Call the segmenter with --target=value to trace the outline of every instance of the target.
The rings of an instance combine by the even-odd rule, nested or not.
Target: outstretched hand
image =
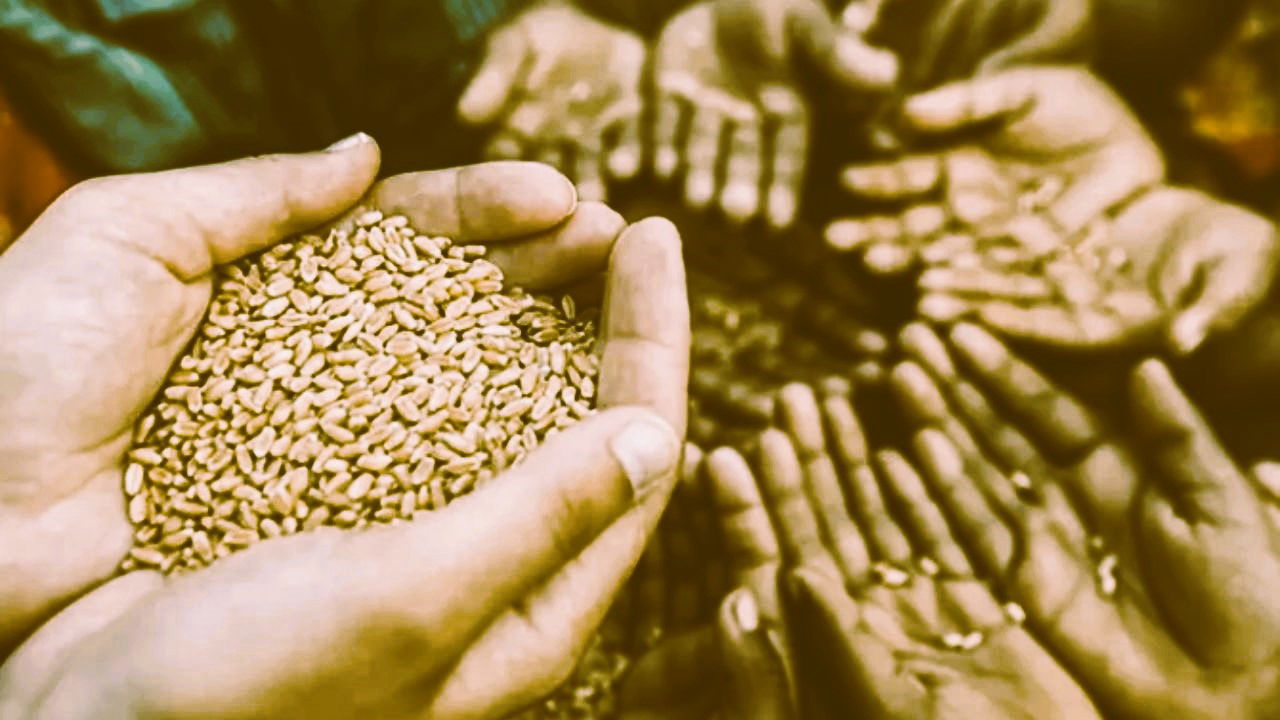
[[[809,151],[809,104],[800,91],[798,64],[807,61],[836,82],[866,90],[885,90],[896,78],[896,63],[890,54],[874,50],[841,29],[837,21],[816,0],[703,0],[678,13],[665,26],[654,49],[655,115],[655,171],[659,178],[670,179],[684,169],[684,197],[691,207],[702,208],[717,204],[731,220],[742,223],[761,214],[774,229],[789,227],[796,217]],[[726,136],[727,150],[721,154],[722,134]],[[682,137],[681,126],[688,125],[687,137]]]
[[[964,369],[957,369],[943,343],[924,326],[912,326],[903,337],[913,361],[896,368],[893,382],[922,427],[916,442],[931,490],[981,569],[1026,610],[1029,625],[1095,696],[1104,710],[1129,717],[1266,717],[1276,709],[1274,659],[1280,648],[1280,603],[1275,602],[1280,567],[1275,518],[1258,481],[1237,468],[1161,364],[1151,360],[1139,366],[1132,379],[1134,420],[1151,463],[1141,463],[1125,445],[1113,441],[1093,414],[1014,356],[988,333],[972,325],[959,325],[950,336]]]
[[[628,179],[639,171],[642,158],[640,129],[642,72],[648,55],[643,42],[636,33],[591,17],[569,1],[545,0],[524,11],[490,35],[484,61],[459,101],[459,114],[468,124],[496,126],[486,154],[492,159],[537,159],[560,169],[574,179],[583,200],[604,200],[606,195],[605,176]]]
[[[954,221],[964,233],[982,240],[1009,239],[1018,251],[1040,255],[1068,241],[1108,211],[1164,179],[1164,162],[1158,148],[1116,94],[1085,69],[1073,67],[1026,67],[952,83],[907,99],[902,120],[915,131],[929,135],[969,132],[970,138],[939,152],[917,153],[886,163],[847,168],[842,179],[850,191],[870,199],[906,202],[911,208],[900,216],[837,221],[827,228],[827,243],[840,250],[865,249],[871,267],[888,273],[903,270]],[[932,265],[967,248],[933,247]],[[1019,197],[1028,193],[1039,195],[1030,206]]]

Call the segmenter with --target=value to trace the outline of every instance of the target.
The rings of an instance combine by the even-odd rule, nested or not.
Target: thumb
[[[568,566],[602,533],[631,508],[669,490],[682,445],[666,419],[639,407],[615,407],[601,412],[548,439],[520,463],[467,496],[458,499],[430,522],[405,532],[422,536],[414,543],[426,556],[419,567],[436,570],[422,573],[425,578],[450,577],[456,606],[442,608],[442,615],[457,632],[478,630],[500,611],[528,595],[531,590]],[[444,546],[468,549],[453,557],[441,551]],[[591,597],[572,597],[584,605]],[[532,616],[535,609],[526,607],[526,615]]]
[[[1036,73],[1019,69],[998,74],[956,81],[911,97],[906,102],[904,108],[905,119],[916,129],[926,132],[950,132],[988,121],[1004,119],[1030,109],[1037,100]]]
[[[722,711],[725,718],[743,719],[782,720],[792,716],[789,686],[782,660],[777,654],[766,632],[757,600],[749,589],[740,588],[729,595],[721,605],[716,628],[727,677],[726,695]]]
[[[149,255],[184,281],[202,276],[218,264],[229,263],[291,235],[331,220],[352,205],[368,190],[378,172],[380,151],[371,137],[360,132],[321,152],[255,157],[218,164],[161,172],[110,177],[88,181],[72,189],[51,211],[49,222],[84,227],[87,221],[99,227],[99,235],[110,242]]]
[[[1257,499],[1248,480],[1222,445],[1205,419],[1182,391],[1165,364],[1156,360],[1145,360],[1132,373],[1131,392],[1137,429],[1146,442],[1161,472],[1155,474],[1157,488],[1181,517],[1192,523],[1230,524],[1246,526],[1257,511]]]
[[[1200,213],[1179,231],[1183,236],[1159,271],[1156,281],[1160,301],[1175,311],[1167,331],[1169,346],[1180,355],[1192,354],[1214,331],[1228,331],[1265,298],[1271,287],[1277,264],[1277,240],[1274,226],[1263,218],[1238,208],[1218,204],[1209,212]]]
[[[519,81],[529,50],[524,37],[515,26],[497,31],[489,40],[484,60],[459,100],[458,114],[465,123],[476,125],[492,122],[503,109]]]
[[[793,40],[809,60],[833,81],[851,89],[872,90],[888,90],[898,80],[899,64],[897,56],[891,51],[869,45],[860,34],[842,27],[837,18],[832,17],[820,3],[801,3],[789,20],[789,31]]]

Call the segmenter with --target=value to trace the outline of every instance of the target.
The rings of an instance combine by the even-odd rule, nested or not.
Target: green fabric
[[[381,141],[388,171],[461,161],[473,151],[471,138],[455,123],[453,106],[478,55],[484,29],[505,17],[518,0],[115,0],[0,0],[0,82],[35,128],[89,172],[123,172],[167,168],[249,154],[315,148],[362,129]]]

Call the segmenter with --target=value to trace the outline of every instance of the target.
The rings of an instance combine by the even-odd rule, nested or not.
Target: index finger
[[[729,448],[720,448],[710,454],[707,461],[711,492],[730,565],[730,580],[733,586],[749,586],[761,601],[767,616],[778,617],[779,612],[773,575],[780,561],[778,541],[770,522],[769,515],[750,467],[738,452]]]
[[[825,566],[834,576],[845,577],[823,542],[818,518],[810,505],[805,486],[804,473],[799,456],[787,435],[779,430],[769,429],[760,436],[762,474],[760,478],[762,491],[775,524],[784,561],[791,567],[807,564]]]
[[[684,268],[678,231],[668,220],[649,217],[623,232],[612,253],[604,307],[603,327],[601,333],[602,352],[598,396],[599,406],[638,405],[650,407],[661,415],[683,436],[686,425],[687,395],[691,336]]]
[[[1041,374],[1017,358],[1000,342],[984,330],[974,325],[960,323],[950,333],[951,343],[968,366],[1014,415],[1057,455],[1075,455],[1097,444],[1102,431],[1089,411],[1051,383]]]
[[[570,216],[578,205],[574,185],[556,169],[538,163],[517,161],[496,161],[435,171],[407,173],[390,177],[374,186],[366,203],[386,214],[404,215],[419,233],[446,236],[463,243],[491,242],[519,238],[550,229]]]

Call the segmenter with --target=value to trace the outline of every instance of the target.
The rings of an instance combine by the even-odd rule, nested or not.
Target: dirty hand
[[[904,331],[904,344],[913,360],[894,369],[894,383],[910,414],[922,424],[915,441],[932,498],[942,507],[977,567],[1025,609],[1028,624],[1092,694],[1104,711],[1131,718],[1269,717],[1276,709],[1274,657],[1280,649],[1280,586],[1280,536],[1264,479],[1268,465],[1251,477],[1230,459],[1161,363],[1147,360],[1133,372],[1131,402],[1146,464],[1120,443],[1110,440],[1097,418],[975,325],[959,325],[950,333],[951,346],[962,362],[957,367],[942,340],[922,325]]]
[[[459,114],[469,124],[497,124],[486,154],[492,159],[537,159],[560,169],[576,180],[582,199],[603,200],[606,194],[605,175],[628,180],[639,171],[642,158],[639,124],[642,74],[646,60],[646,46],[636,33],[595,19],[565,0],[543,0],[494,31],[488,41],[484,61],[459,101]]]
[[[621,719],[628,720],[786,720],[795,716],[791,704],[787,680],[782,661],[767,635],[767,625],[755,597],[748,588],[739,588],[725,597],[712,624],[683,634],[670,637],[639,659],[624,680],[620,692]]]
[[[788,434],[771,430],[762,437],[762,487],[779,530],[787,576],[785,596],[801,695],[828,709],[864,708],[877,718],[1080,718],[1099,717],[1087,696],[1051,655],[1016,622],[1019,616],[1002,607],[986,584],[977,579],[938,509],[927,498],[924,484],[914,468],[896,451],[880,451],[870,458],[858,421],[847,396],[832,395],[818,403],[808,386],[793,385],[783,389],[781,401]]]
[[[1007,336],[1041,344],[1081,349],[1135,346],[1190,355],[1211,337],[1230,332],[1269,295],[1280,258],[1280,248],[1272,222],[1243,208],[1225,203],[1197,191],[1164,186],[1151,190],[1127,205],[1113,218],[1099,222],[1078,245],[1057,248],[1051,257],[1034,260],[959,262],[954,259],[926,270],[917,281],[923,293],[919,311],[927,318],[944,323],[968,314]]]
[[[839,220],[827,226],[826,239],[836,250],[862,250],[871,269],[889,274],[906,270],[920,257],[935,265],[979,241],[1003,241],[1022,254],[1041,256],[1077,237],[1093,220],[1164,179],[1164,161],[1157,147],[1117,95],[1085,69],[1073,67],[1022,68],[957,82],[911,97],[903,106],[903,122],[914,130],[928,135],[961,134],[942,150],[907,155],[888,162],[847,168],[841,177],[848,190],[869,199],[904,203],[908,208],[899,215]]]

